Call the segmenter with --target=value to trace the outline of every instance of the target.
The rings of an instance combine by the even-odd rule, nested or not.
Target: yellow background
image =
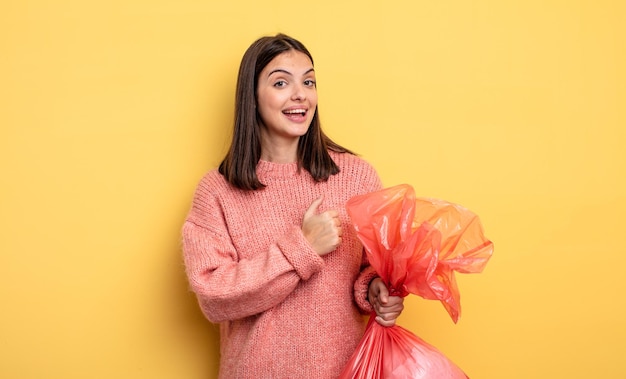
[[[625,291],[626,137],[626,7],[624,1],[483,1],[286,1],[114,0],[100,1],[4,0],[0,6],[0,378],[216,378],[218,329],[203,319],[187,287],[180,255],[179,233],[195,187],[203,173],[220,162],[229,140],[237,65],[248,44],[261,35],[285,32],[305,42],[316,60],[322,122],[329,135],[373,163],[386,184],[412,183],[418,194],[460,203],[478,213],[497,251],[483,274],[458,276],[464,314],[455,326],[440,304],[409,296],[400,323],[442,350],[474,379],[583,378],[626,378],[623,356],[626,333]]]

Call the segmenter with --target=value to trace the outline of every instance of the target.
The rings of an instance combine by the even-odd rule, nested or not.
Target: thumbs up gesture
[[[314,250],[318,255],[323,256],[333,251],[340,245],[342,232],[341,223],[339,217],[339,213],[335,210],[328,210],[318,214],[318,209],[323,200],[324,196],[322,195],[311,203],[311,204],[304,214],[302,224],[302,231],[305,237],[311,245]]]

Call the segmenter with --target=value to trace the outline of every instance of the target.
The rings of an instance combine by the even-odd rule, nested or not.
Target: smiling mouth
[[[304,109],[295,109],[291,110],[286,110],[282,112],[286,115],[302,115],[302,116],[306,115],[307,111]]]

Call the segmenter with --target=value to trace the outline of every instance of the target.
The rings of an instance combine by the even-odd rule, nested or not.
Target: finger
[[[403,308],[394,307],[392,308],[381,307],[378,311],[377,314],[383,317],[384,319],[389,320],[395,318],[397,318],[402,312]]]
[[[379,310],[377,310],[377,316],[381,318],[382,321],[389,323],[389,322],[394,323],[401,314],[402,313],[402,309],[387,309],[383,307]]]
[[[387,306],[383,305],[379,305],[376,309],[377,313],[380,315],[387,315],[400,314],[403,309],[404,309],[402,305]]]
[[[387,287],[381,282],[379,286],[379,292],[378,296],[380,300],[381,303],[385,305],[388,303],[389,299],[389,295]]]
[[[391,320],[386,320],[382,317],[381,316],[377,316],[375,319],[380,325],[388,327],[395,325],[395,319]]]
[[[403,308],[403,306],[404,298],[399,296],[390,296],[388,297],[387,306],[390,307]]]
[[[389,306],[382,306],[380,310],[381,310],[381,313],[392,314],[400,314],[404,308],[405,307],[401,304],[395,304],[397,305]]]
[[[373,305],[374,305],[378,303],[379,287],[380,278],[375,278],[370,284],[369,288],[370,300]]]
[[[322,202],[324,198],[324,197],[323,193],[322,195],[313,201],[307,210],[305,211],[304,218],[306,218],[316,214],[318,208]]]
[[[326,216],[330,218],[331,219],[336,220],[334,219],[339,220],[339,212],[336,210],[331,209],[324,212]]]

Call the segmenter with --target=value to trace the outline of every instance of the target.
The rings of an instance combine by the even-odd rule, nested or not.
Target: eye
[[[287,84],[288,83],[284,80],[280,80],[274,83],[274,87],[276,87],[281,88],[286,86]]]
[[[304,84],[308,87],[316,87],[316,81],[311,79],[308,79],[304,81]]]

